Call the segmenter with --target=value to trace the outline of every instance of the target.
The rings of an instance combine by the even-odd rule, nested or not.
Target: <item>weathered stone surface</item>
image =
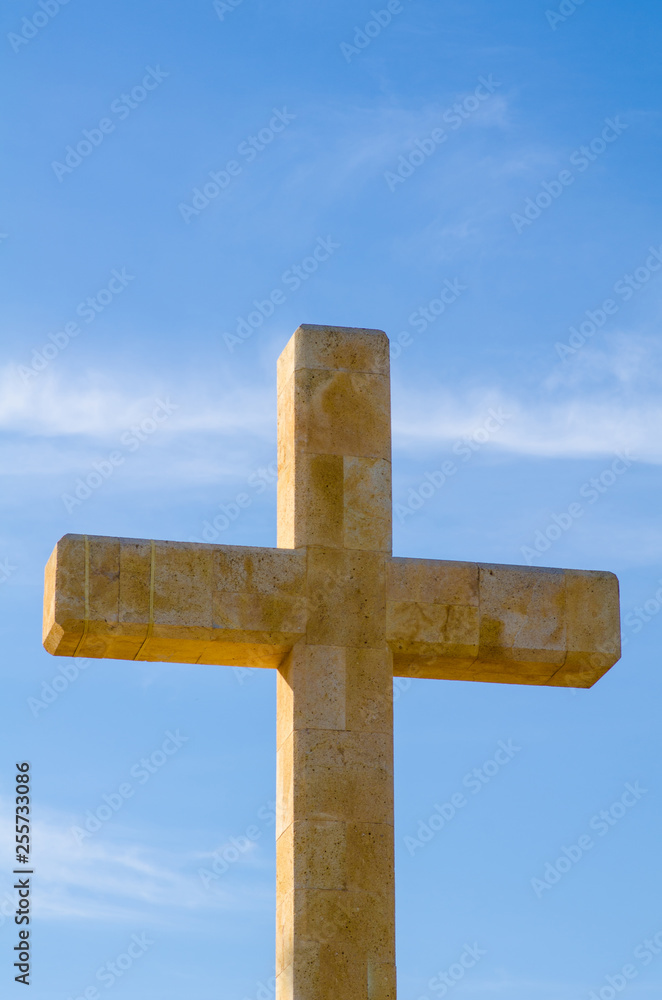
[[[390,386],[388,370],[388,340],[382,332],[300,327],[280,357],[278,371],[279,546],[298,547],[306,545],[389,552],[391,548],[390,429]]]
[[[618,581],[612,573],[406,559],[394,559],[390,561],[387,597],[387,641],[394,654],[394,674],[414,677],[560,686],[591,687],[620,656],[620,628],[618,618]]]
[[[46,568],[46,605],[44,620],[44,645],[49,652],[60,655],[270,667],[278,667],[306,628],[305,553],[284,550],[69,535],[60,540]]]
[[[52,654],[278,668],[277,773],[277,890],[276,945],[277,1000],[395,1000],[392,675],[585,687],[594,683],[620,656],[618,583],[612,574],[391,557],[391,485],[389,345],[381,331],[305,326],[298,328],[278,361],[278,549],[65,535],[46,565],[43,644]]]

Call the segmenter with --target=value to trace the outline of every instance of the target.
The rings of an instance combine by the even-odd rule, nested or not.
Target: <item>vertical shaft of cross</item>
[[[386,562],[391,551],[390,391],[388,341],[382,332],[300,326],[279,359],[279,444],[278,545],[306,549],[308,618],[306,639],[295,646],[278,676],[277,1000],[395,1000],[394,885],[393,857],[392,660],[385,641]]]

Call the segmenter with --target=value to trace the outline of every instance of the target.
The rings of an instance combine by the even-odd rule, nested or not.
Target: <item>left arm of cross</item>
[[[402,676],[589,688],[621,657],[618,581],[612,573],[396,558],[390,563],[387,599],[387,638],[394,655],[394,674]]]
[[[44,646],[53,655],[269,667],[278,667],[305,630],[306,617],[304,589],[305,557],[301,551],[76,535],[65,535],[55,547],[45,570]]]

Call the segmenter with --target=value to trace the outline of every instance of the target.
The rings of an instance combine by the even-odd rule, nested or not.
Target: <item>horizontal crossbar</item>
[[[307,549],[279,549],[67,535],[59,542],[47,565],[44,616],[44,646],[54,655],[268,667],[280,667],[295,643],[306,638],[309,601],[325,602],[318,583],[307,593]],[[386,592],[383,633],[375,627],[375,643],[392,649],[395,674],[401,676],[590,688],[620,657],[618,582],[610,573],[386,557]]]

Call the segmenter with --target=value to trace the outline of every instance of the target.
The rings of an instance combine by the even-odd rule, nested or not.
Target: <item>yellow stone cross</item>
[[[394,916],[392,683],[399,676],[589,688],[620,658],[618,583],[614,574],[391,557],[391,459],[389,343],[381,331],[301,325],[278,361],[278,549],[71,535],[59,541],[46,567],[44,645],[54,655],[277,668],[277,1000],[394,1000],[396,989]]]

